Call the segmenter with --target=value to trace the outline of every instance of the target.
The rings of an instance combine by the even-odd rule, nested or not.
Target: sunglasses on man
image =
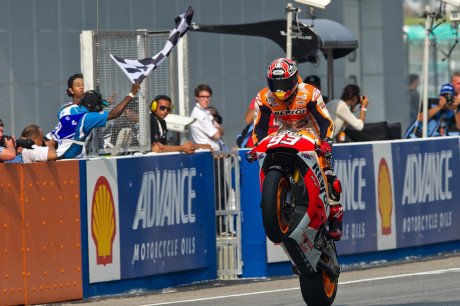
[[[169,112],[173,109],[170,107],[163,106],[159,106],[159,109],[162,111],[167,110]]]

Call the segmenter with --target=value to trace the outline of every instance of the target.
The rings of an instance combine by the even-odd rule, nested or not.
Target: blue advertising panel
[[[334,145],[333,150],[332,164],[337,177],[341,180],[342,188],[341,203],[344,209],[343,224],[343,238],[335,244],[340,255],[373,251],[377,250],[376,235],[376,217],[374,173],[373,150],[372,145],[368,144],[364,145]]]
[[[122,279],[202,268],[207,266],[210,255],[215,257],[215,245],[215,217],[213,165],[212,155],[207,151],[190,155],[181,154],[119,159],[117,163],[118,173],[120,224],[121,272]]]
[[[437,139],[401,142],[393,145],[393,154],[394,172],[399,174],[394,176],[396,201],[397,244],[398,248],[429,244],[454,240],[458,239],[460,231],[460,223],[455,221],[460,219],[460,209],[458,209],[460,193],[459,183],[460,179],[460,172],[459,139],[455,137],[445,137]]]

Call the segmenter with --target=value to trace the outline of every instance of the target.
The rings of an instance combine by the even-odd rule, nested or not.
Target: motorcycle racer
[[[320,91],[315,86],[299,82],[297,65],[292,61],[286,58],[278,58],[269,65],[266,76],[268,88],[261,89],[255,99],[255,122],[253,132],[253,140],[255,146],[268,135],[269,120],[272,112],[280,124],[280,129],[289,128],[308,130],[317,136],[321,143],[317,152],[320,158],[320,163],[327,178],[330,204],[329,227],[328,236],[332,239],[338,241],[342,236],[342,224],[343,208],[340,202],[341,184],[335,175],[330,164],[332,140],[334,125],[324,102]]]

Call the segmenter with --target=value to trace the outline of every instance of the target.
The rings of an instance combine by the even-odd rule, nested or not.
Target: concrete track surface
[[[403,305],[407,306],[424,305],[446,306],[451,305],[460,305],[460,254],[452,254],[413,261],[407,261],[385,265],[349,268],[342,272],[339,279],[339,288],[334,305]],[[275,305],[305,305],[302,298],[297,277],[292,276],[282,277],[244,280],[218,281],[213,281],[157,291],[141,292],[120,296],[103,297],[64,303],[57,303],[51,305],[70,305],[77,306],[81,304],[98,306],[103,305],[118,306],[143,305],[217,305],[221,306],[232,305],[262,305],[266,306]]]

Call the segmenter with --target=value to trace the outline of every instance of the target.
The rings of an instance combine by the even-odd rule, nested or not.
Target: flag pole
[[[287,18],[286,33],[286,58],[288,59],[292,59],[292,15],[293,7],[291,3],[288,3],[286,9]]]
[[[431,14],[430,7],[427,5],[425,9],[425,18],[426,16],[425,25],[424,51],[422,70],[423,90],[422,94],[423,94],[422,104],[423,114],[422,133],[422,137],[425,138],[427,137],[428,108],[428,77],[429,55],[429,29],[431,22]]]

